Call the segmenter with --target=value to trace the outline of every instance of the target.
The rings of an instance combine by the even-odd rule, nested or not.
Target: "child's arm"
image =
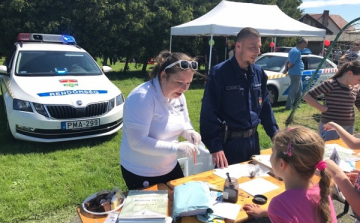
[[[243,208],[246,212],[247,214],[257,218],[262,217],[268,217],[267,210],[260,207],[259,205],[255,204],[245,204]]]
[[[332,161],[332,160],[329,159],[325,161],[327,165],[326,169],[340,189],[342,193],[355,213],[360,213],[360,191],[358,191],[350,181],[346,175],[340,168],[337,164]]]
[[[329,123],[324,124],[324,130],[328,130],[326,131],[332,130],[336,130],[336,131],[340,137],[349,148],[354,149],[360,149],[360,139],[357,138],[352,135],[346,131],[346,130],[336,123],[332,122],[327,122]]]

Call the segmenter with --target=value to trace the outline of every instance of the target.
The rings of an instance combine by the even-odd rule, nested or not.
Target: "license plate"
[[[66,122],[62,122],[61,125],[61,129],[65,130],[68,129],[77,129],[90,128],[94,127],[99,126],[100,122],[100,120],[98,119],[91,119],[89,120],[72,121]]]

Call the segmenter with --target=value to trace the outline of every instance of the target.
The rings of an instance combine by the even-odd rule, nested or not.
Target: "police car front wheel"
[[[277,103],[278,96],[278,92],[277,89],[273,86],[267,86],[267,87],[269,94],[269,100],[272,106],[273,105]]]

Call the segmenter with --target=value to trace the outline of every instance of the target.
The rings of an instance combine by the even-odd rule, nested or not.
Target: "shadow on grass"
[[[49,143],[45,143],[25,141],[13,139],[9,139],[6,134],[1,134],[0,137],[1,144],[0,149],[0,154],[5,155],[25,154],[34,153],[45,153],[43,154],[50,153],[55,151],[64,150],[62,151],[68,150],[72,150],[87,147],[92,147],[97,146],[109,141],[113,140],[117,133],[111,135],[86,139],[76,140],[70,141]],[[5,131],[4,127],[0,127],[1,131]]]

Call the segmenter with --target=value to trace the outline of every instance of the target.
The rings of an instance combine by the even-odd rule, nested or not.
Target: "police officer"
[[[231,58],[215,66],[211,71],[205,87],[200,117],[200,131],[203,141],[212,154],[214,164],[218,167],[226,167],[229,165],[249,160],[252,155],[260,153],[259,139],[257,129],[258,123],[262,124],[268,136],[272,138],[278,130],[278,127],[269,100],[269,95],[266,87],[267,81],[267,76],[261,67],[254,65],[255,60],[260,53],[261,41],[261,37],[258,31],[252,28],[247,27],[242,29],[238,34],[235,41],[235,55]]]

